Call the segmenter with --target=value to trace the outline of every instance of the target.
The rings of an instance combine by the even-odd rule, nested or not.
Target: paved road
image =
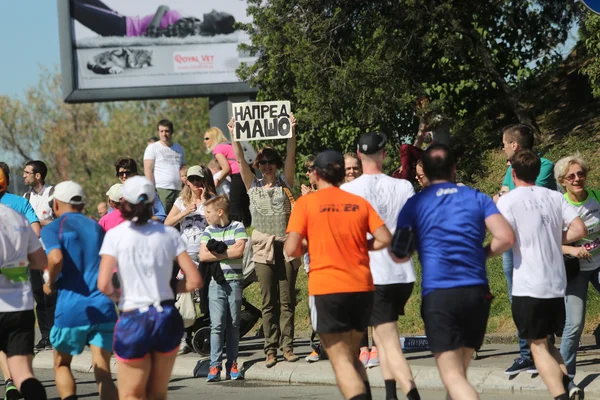
[[[336,387],[327,386],[293,385],[252,381],[230,382],[232,381],[208,384],[203,378],[174,378],[171,382],[169,389],[169,399],[176,400],[207,398],[213,398],[255,400],[298,399],[304,400],[309,399],[340,399],[341,395]],[[76,373],[78,396],[81,399],[87,398],[91,399],[99,397],[92,374]],[[59,400],[54,381],[54,375],[51,370],[37,369],[35,373],[45,386],[50,399]],[[445,394],[441,392],[421,392],[422,400],[446,400]],[[549,396],[510,396],[509,399],[528,400],[545,400]],[[507,395],[482,395],[481,400],[507,400]],[[373,399],[385,399],[385,392],[381,389],[377,389],[373,391]]]

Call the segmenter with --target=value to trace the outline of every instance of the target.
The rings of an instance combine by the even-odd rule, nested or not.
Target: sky
[[[51,70],[60,68],[57,11],[56,0],[2,0],[3,15],[10,17],[4,18],[0,28],[0,34],[2,45],[3,61],[0,65],[0,96],[6,95],[10,97],[21,96],[29,86],[37,84],[42,66]],[[571,38],[565,47],[560,50],[565,56],[575,41],[576,31],[571,32]]]

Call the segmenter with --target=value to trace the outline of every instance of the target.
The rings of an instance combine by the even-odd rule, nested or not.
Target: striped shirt
[[[204,231],[201,237],[201,243],[207,244],[210,239],[213,239],[224,242],[229,248],[235,244],[238,240],[249,240],[243,224],[237,221],[231,221],[228,225],[224,227],[213,225],[208,226]],[[226,259],[220,261],[220,265],[223,271],[224,276],[227,281],[238,280],[243,280],[243,262],[242,257],[234,259]]]

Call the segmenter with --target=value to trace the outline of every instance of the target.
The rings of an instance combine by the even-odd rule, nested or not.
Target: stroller
[[[192,347],[196,353],[202,356],[210,356],[210,317],[208,313],[208,305],[201,304],[201,309],[203,313],[188,330],[188,345]],[[240,337],[244,337],[252,328],[261,317],[262,315],[261,311],[249,302],[242,296],[242,309],[240,315]],[[244,278],[242,286],[244,289],[257,280],[252,259],[252,246],[251,239],[249,238],[243,255],[244,269]]]

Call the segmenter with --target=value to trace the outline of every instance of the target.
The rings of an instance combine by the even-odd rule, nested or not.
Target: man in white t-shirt
[[[45,180],[48,172],[47,167],[43,161],[36,160],[34,161],[29,161],[25,166],[23,173],[24,184],[31,188],[23,195],[29,202],[34,210],[42,228],[46,226],[55,219],[53,212],[49,204],[49,199],[52,186],[45,185]],[[35,346],[36,351],[40,351],[52,348],[49,339],[49,335],[54,323],[54,317],[57,298],[56,294],[50,295],[46,295],[43,290],[44,281],[42,271],[31,271],[30,276],[34,298],[36,305],[36,315],[38,319],[38,324],[41,335],[41,339]]]
[[[374,327],[373,332],[374,340],[381,352],[381,367],[386,386],[386,398],[396,398],[396,382],[398,382],[409,400],[418,399],[418,392],[409,366],[402,353],[397,327],[398,315],[404,315],[404,307],[412,292],[415,280],[415,274],[412,260],[402,263],[393,261],[388,251],[369,251],[370,267],[375,287],[373,307],[369,325]],[[341,186],[341,189],[366,199],[376,211],[391,232],[395,230],[398,214],[408,199],[414,195],[414,188],[407,180],[392,178],[382,173],[382,166],[385,155],[386,134],[378,132],[370,132],[362,135],[359,140],[357,152],[362,163],[363,175]]]
[[[160,199],[164,206],[167,216],[170,211],[181,190],[181,182],[179,173],[181,165],[185,164],[184,149],[178,144],[172,142],[173,129],[173,125],[171,121],[165,119],[158,122],[157,127],[160,139],[159,141],[148,145],[144,153],[144,175],[154,184]]]
[[[0,205],[0,350],[8,356],[8,366],[11,372],[14,383],[25,399],[47,399],[43,385],[34,377],[32,369],[32,362],[34,350],[34,333],[35,318],[33,307],[33,296],[28,275],[28,269],[42,270],[47,266],[47,259],[39,240],[27,221],[21,214],[3,205]]]
[[[516,188],[498,199],[497,207],[515,231],[516,243],[513,248],[514,262],[512,293],[512,308],[513,318],[519,332],[519,336],[527,340],[537,369],[553,397],[558,400],[568,400],[570,395],[568,386],[569,380],[565,364],[558,350],[549,343],[548,337],[563,327],[565,319],[564,297],[567,282],[562,250],[562,243],[571,243],[582,238],[587,234],[587,230],[575,208],[571,206],[559,192],[534,185],[541,166],[540,158],[532,151],[524,149],[516,152],[511,159],[513,180]]]

